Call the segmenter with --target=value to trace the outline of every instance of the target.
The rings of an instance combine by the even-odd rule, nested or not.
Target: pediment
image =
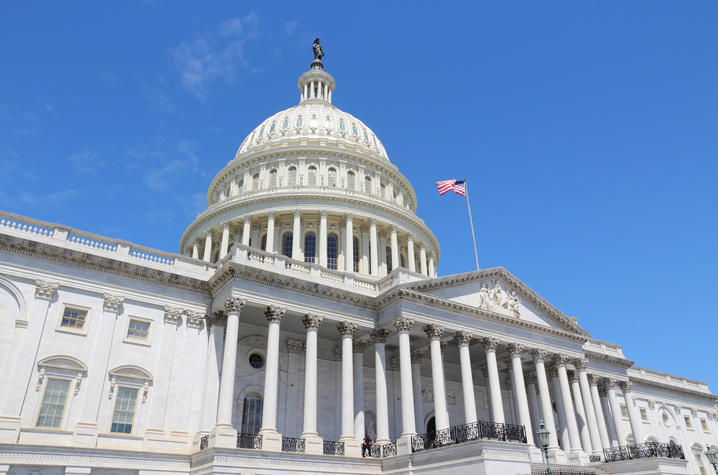
[[[591,336],[576,323],[576,319],[566,316],[531,289],[503,268],[499,267],[484,270],[441,277],[408,285],[403,289],[410,289],[429,296],[476,308],[489,313],[588,336]]]
[[[71,356],[63,355],[46,357],[38,362],[38,368],[51,368],[76,372],[83,372],[87,371],[87,367],[83,362]]]
[[[132,365],[124,365],[115,368],[109,372],[110,378],[122,378],[152,381],[153,377],[149,372],[138,366]]]

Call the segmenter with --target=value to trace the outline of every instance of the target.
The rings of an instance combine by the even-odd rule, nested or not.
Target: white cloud
[[[99,168],[104,167],[104,162],[94,150],[89,150],[84,152],[71,154],[68,158],[71,163],[79,170],[84,173],[94,173]]]
[[[242,22],[240,18],[237,18],[224,21],[219,25],[218,30],[221,36],[226,37],[235,36],[239,36],[242,34],[243,30]]]
[[[147,187],[153,191],[165,191],[170,189],[172,184],[176,181],[179,176],[184,173],[192,173],[196,175],[203,175],[199,165],[199,159],[195,152],[195,144],[188,140],[182,140],[176,145],[177,153],[173,159],[158,168],[151,168],[146,172],[144,180]]]

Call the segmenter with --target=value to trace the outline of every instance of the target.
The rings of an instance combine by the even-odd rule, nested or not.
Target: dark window
[[[293,237],[292,232],[288,232],[283,235],[282,246],[282,254],[288,257],[292,257]]]
[[[316,236],[314,232],[309,232],[305,235],[304,248],[304,261],[307,263],[315,263],[316,247]]]
[[[261,427],[263,400],[259,394],[251,393],[245,397],[243,402],[242,421],[241,432],[244,433],[256,434]]]
[[[359,272],[360,253],[359,250],[359,240],[357,237],[353,237],[353,271],[355,272]]]
[[[338,245],[338,240],[337,235],[332,233],[328,235],[327,242],[327,267],[330,269],[337,269]]]
[[[392,272],[392,254],[391,249],[390,247],[386,247],[386,258],[387,274]]]

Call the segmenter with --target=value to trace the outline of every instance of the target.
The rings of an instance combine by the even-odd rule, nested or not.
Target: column
[[[557,370],[554,364],[548,370],[550,383],[553,387],[554,394],[556,398],[556,410],[558,417],[556,428],[558,433],[557,438],[560,442],[561,447],[568,452],[571,446],[568,431],[568,427],[566,417],[566,409],[561,395],[561,388]]]
[[[639,412],[634,403],[632,393],[632,382],[630,380],[621,382],[621,388],[623,392],[625,402],[628,409],[630,425],[633,433],[634,443],[639,444],[644,443],[645,436],[644,435],[642,425],[642,421]],[[702,428],[696,426],[696,431],[702,431]]]
[[[498,370],[496,356],[496,348],[499,342],[497,338],[485,338],[483,342],[486,352],[487,370],[489,386],[490,402],[492,421],[496,423],[505,423],[503,408]]]
[[[223,258],[227,255],[229,242],[229,235],[230,227],[229,223],[224,223],[223,225],[222,232],[219,259]]]
[[[573,404],[571,398],[570,384],[568,378],[566,364],[569,358],[564,354],[559,354],[556,359],[556,364],[560,387],[560,397],[562,398],[565,409],[570,443],[572,452],[581,451],[581,444]]]
[[[407,240],[407,253],[408,267],[411,272],[416,272],[415,258],[414,249],[414,240],[413,235],[409,234]]]
[[[602,448],[608,448],[611,446],[606,425],[605,419],[602,408],[598,388],[599,377],[593,374],[590,374],[588,379],[590,387],[590,391],[599,433]]]
[[[360,269],[362,273],[369,274],[369,265],[370,267],[369,258],[369,231],[367,226],[361,226],[360,231],[360,250],[361,254],[360,265]]]
[[[274,252],[275,230],[275,212],[267,212],[267,229],[266,248],[266,252],[272,253]]]
[[[446,405],[445,383],[443,372],[443,364],[440,339],[443,333],[444,329],[436,325],[428,325],[424,327],[424,331],[429,339],[430,343],[432,374],[434,407],[436,428],[437,431],[447,430],[450,426],[448,412]],[[440,437],[437,433],[437,438]]]
[[[251,219],[249,216],[245,216],[243,221],[243,225],[242,242],[243,245],[248,246],[250,245],[251,223]]]
[[[318,328],[322,321],[322,317],[311,314],[306,314],[302,320],[306,330],[305,372],[304,391],[303,430],[300,437],[305,441],[305,453],[312,454],[323,454],[323,441],[317,432],[317,354]]]
[[[423,358],[423,352],[415,349],[411,354],[412,381],[413,391],[413,398],[415,417],[415,427],[422,432],[424,431],[424,417],[423,402],[422,389],[421,362]]]
[[[345,443],[345,455],[350,456],[360,456],[360,446],[359,441],[355,438],[354,423],[354,405],[353,372],[353,363],[352,359],[353,347],[352,340],[357,327],[354,323],[348,322],[340,322],[337,327],[342,339],[341,347],[342,353],[342,357],[341,406],[341,435],[339,440]]]
[[[427,275],[427,265],[426,254],[426,250],[425,246],[421,243],[420,250],[420,270],[421,274],[426,275]]]
[[[192,258],[197,259],[199,258],[199,248],[198,243],[199,242],[195,241],[192,246]]]
[[[616,397],[617,381],[613,378],[609,378],[607,384],[607,390],[610,408],[613,417],[614,425],[618,439],[618,446],[626,446],[626,433],[623,424],[622,413]]]
[[[379,276],[378,252],[376,220],[371,218],[370,223],[370,259],[371,275],[375,276]]]
[[[293,224],[292,247],[292,254],[291,258],[296,260],[300,260],[301,254],[301,246],[300,248],[301,240],[301,210],[295,210],[293,214]]]
[[[431,277],[435,277],[435,271],[434,258],[433,254],[429,256],[428,265],[428,270],[429,274],[427,274]]]
[[[588,454],[593,453],[592,445],[591,443],[586,413],[582,399],[578,378],[578,374],[574,371],[567,372],[568,373],[577,419],[577,424],[583,449]]]
[[[381,444],[390,443],[389,432],[388,397],[387,393],[386,372],[386,366],[385,343],[390,331],[384,329],[376,329],[371,332],[371,336],[374,342],[375,364],[376,392],[376,444]]]
[[[211,258],[212,244],[212,239],[211,230],[207,232],[205,238],[205,245],[203,259],[206,262],[210,262]]]
[[[526,431],[527,443],[533,445],[533,433],[529,410],[529,406],[525,387],[521,357],[524,347],[520,344],[510,344],[509,349],[511,354],[512,368],[512,383],[517,404],[520,424],[524,426]]]
[[[402,315],[394,324],[399,336],[400,362],[400,368],[402,419],[402,432],[399,440],[397,440],[397,450],[399,455],[412,453],[411,444],[411,438],[416,435],[415,418],[413,400],[413,391],[411,365],[411,359],[410,338],[409,333],[413,325],[414,321]]]
[[[392,270],[399,268],[400,260],[399,250],[398,247],[397,230],[396,226],[391,227],[390,241],[392,256]]]
[[[547,354],[546,350],[536,349],[533,353],[536,370],[536,377],[539,391],[543,421],[546,429],[550,432],[549,437],[549,449],[559,449],[556,427],[553,416],[553,412],[546,374],[544,361]]]
[[[461,331],[456,333],[455,337],[458,344],[459,350],[462,384],[465,415],[465,424],[469,424],[477,422],[476,406],[472,371],[471,366],[469,347],[471,336],[468,332]]]
[[[268,322],[267,343],[265,371],[264,394],[262,413],[262,424],[259,433],[263,437],[262,444],[262,450],[281,451],[281,435],[277,430],[276,420],[277,416],[277,407],[279,364],[280,323],[285,313],[285,309],[271,304],[265,310],[265,316]]]
[[[232,426],[232,420],[237,349],[239,317],[245,301],[237,297],[228,297],[225,303],[225,310],[227,318],[225,339],[217,414],[217,424],[213,432],[214,445],[220,447],[236,448],[236,431]]]
[[[363,353],[366,346],[366,342],[357,340],[353,342],[353,381],[354,395],[354,430],[355,438],[359,441],[363,440],[365,433],[364,393]]]
[[[321,210],[320,213],[319,245],[319,264],[324,267],[327,267],[328,260],[327,247],[327,220],[328,212],[325,210]]]
[[[583,400],[584,409],[586,413],[586,420],[588,427],[592,447],[594,455],[599,455],[602,453],[603,445],[600,437],[596,414],[589,385],[587,372],[588,360],[583,357],[575,362],[579,380],[580,389]]]
[[[203,399],[200,414],[200,429],[204,431],[209,430],[215,426],[218,406],[218,395],[220,391],[220,380],[222,356],[224,354],[223,343],[226,321],[224,321],[225,314],[221,311],[216,311],[207,316],[206,324],[209,328],[209,339],[206,352],[205,371],[205,378],[203,392]]]
[[[536,376],[533,374],[527,374],[525,378],[526,387],[528,395],[528,401],[530,409],[532,429],[533,428],[532,432],[539,427],[539,422],[542,418],[540,412],[538,396],[536,388]]]
[[[608,397],[607,384],[601,383],[598,388],[602,409],[606,419],[606,424],[609,438],[611,443],[611,447],[618,447],[619,445],[617,430],[615,427],[614,421]]]
[[[353,272],[353,229],[353,214],[347,214],[346,217],[345,247],[345,254],[344,258],[345,264],[345,272]]]

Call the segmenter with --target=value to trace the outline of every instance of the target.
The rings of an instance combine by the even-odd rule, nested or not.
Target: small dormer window
[[[263,135],[264,130],[264,126],[262,126],[259,133],[258,138],[260,138],[261,139]]]
[[[343,132],[347,131],[345,129],[345,125],[342,119],[339,124],[339,127],[342,132]]]
[[[297,119],[296,123],[296,127],[298,128],[302,127],[302,118],[300,115]]]
[[[352,126],[353,134],[356,136],[358,136],[358,131],[355,125]]]
[[[367,142],[369,141],[369,140],[366,130],[364,130],[364,137]]]
[[[276,123],[273,122],[270,128],[269,134],[270,132],[270,134],[274,133],[276,127]]]
[[[289,124],[289,122],[287,118],[285,118],[283,122],[282,129],[283,130],[287,129]]]

